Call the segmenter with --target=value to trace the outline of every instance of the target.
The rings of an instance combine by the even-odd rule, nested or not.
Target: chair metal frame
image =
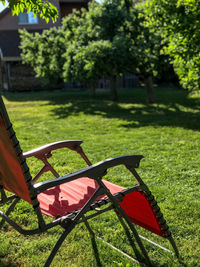
[[[136,254],[136,262],[140,263],[142,262],[151,267],[151,261],[141,239],[142,237],[137,232],[133,222],[130,219],[120,205],[120,203],[125,196],[131,192],[138,191],[144,192],[155,213],[157,218],[162,226],[164,237],[168,239],[174,250],[175,254],[179,259],[179,252],[161,212],[153,196],[148,188],[136,171],[135,168],[139,167],[139,163],[143,156],[139,155],[129,155],[108,159],[93,165],[85,154],[81,146],[82,141],[76,140],[55,142],[30,151],[25,153],[22,152],[6,110],[5,106],[0,96],[0,113],[3,118],[12,143],[15,149],[27,183],[34,211],[37,216],[38,222],[38,227],[34,229],[25,229],[12,220],[9,215],[14,209],[20,198],[15,194],[7,196],[5,191],[2,185],[0,185],[1,199],[0,204],[13,201],[5,213],[0,210],[0,215],[2,219],[0,223],[1,228],[5,222],[10,224],[15,230],[24,235],[40,234],[58,225],[60,225],[64,230],[52,251],[45,264],[45,267],[50,266],[52,261],[61,245],[67,236],[74,228],[78,224],[84,222],[91,236],[94,244],[95,235],[88,222],[88,220],[110,210],[114,210],[123,228],[126,235]],[[46,223],[41,211],[37,196],[39,194],[50,188],[72,181],[82,177],[87,177],[93,179],[98,183],[99,187],[87,202],[82,208],[64,216],[54,219],[51,223]],[[78,171],[60,177],[48,160],[52,155],[52,151],[62,148],[67,148],[76,152],[81,156],[88,166]],[[106,175],[108,169],[119,165],[124,165],[131,173],[138,183],[138,184],[113,195],[105,185],[101,179]],[[30,157],[34,157],[42,161],[44,165],[36,176],[32,178],[25,159]],[[49,171],[56,177],[48,181],[36,183],[42,174]],[[96,198],[101,195],[106,195],[106,198],[96,201]],[[135,249],[134,240],[138,246],[139,250]],[[126,254],[122,252],[126,257]]]

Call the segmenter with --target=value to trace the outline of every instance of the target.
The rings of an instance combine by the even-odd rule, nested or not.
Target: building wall
[[[84,7],[85,8],[87,8],[87,3],[70,3],[66,5],[65,3],[60,3],[61,16],[61,20],[64,16],[65,17],[70,13],[72,13],[72,10],[75,9],[79,10]]]

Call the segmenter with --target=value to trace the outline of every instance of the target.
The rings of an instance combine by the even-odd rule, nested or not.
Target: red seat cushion
[[[94,180],[86,177],[81,178],[77,179],[70,182],[66,183],[60,185],[49,189],[38,195],[38,199],[40,203],[40,207],[42,212],[47,215],[53,217],[62,216],[77,210],[81,209],[91,197],[98,187],[98,183]],[[103,181],[107,187],[108,187],[112,194],[122,191],[124,188],[108,182],[107,181]],[[97,197],[97,201],[98,200],[105,198],[105,195]]]
[[[40,207],[42,212],[47,215],[52,217],[56,217],[65,215],[74,211],[81,209],[91,197],[95,190],[99,187],[97,182],[95,180],[85,177],[83,177],[72,181],[49,189],[38,195],[38,199],[40,203]],[[163,232],[157,220],[150,204],[143,193],[135,191],[126,195],[123,200],[120,204],[132,222],[150,231],[159,235],[163,235]],[[112,194],[119,192],[126,188],[124,188],[103,180],[104,184],[105,184]],[[97,197],[97,201],[107,197],[104,195]]]

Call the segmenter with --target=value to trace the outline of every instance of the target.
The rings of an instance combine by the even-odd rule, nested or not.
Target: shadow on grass
[[[18,264],[17,264],[11,261],[4,261],[0,260],[0,267],[18,267],[22,265]]]
[[[6,94],[5,97],[11,101],[48,101],[48,104],[53,105],[52,111],[52,115],[61,119],[66,118],[71,115],[78,115],[82,113],[89,115],[94,115],[109,118],[115,118],[120,119],[123,121],[120,126],[128,128],[134,128],[148,126],[164,126],[179,127],[199,131],[200,129],[200,98],[189,98],[187,92],[181,90],[169,89],[157,89],[157,104],[149,105],[145,102],[146,100],[145,92],[143,88],[128,90],[126,89],[119,91],[119,102],[108,101],[109,97],[108,93],[101,93],[97,95],[97,97],[92,99],[88,97],[87,91],[71,92],[62,91],[50,92],[39,92],[18,94]]]

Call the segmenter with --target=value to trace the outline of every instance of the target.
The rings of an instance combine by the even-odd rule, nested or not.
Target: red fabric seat
[[[161,225],[159,225],[158,220],[156,217],[150,204],[143,193],[136,191],[133,192],[126,195],[121,203],[121,206],[127,214],[133,223],[134,223],[156,234],[161,236],[165,236],[165,232],[161,229]]]
[[[91,197],[98,187],[98,183],[94,180],[86,177],[80,178],[67,183],[54,187],[43,192],[38,195],[38,199],[40,203],[40,207],[42,212],[47,215],[53,217],[62,216],[77,210],[81,209],[84,205]],[[104,181],[105,185],[108,187],[112,194],[122,191],[124,188],[113,184],[106,181]],[[97,201],[98,200],[105,198],[105,195],[97,197]]]
[[[54,187],[43,192],[38,195],[38,199],[40,203],[40,207],[42,212],[47,215],[52,217],[56,217],[65,215],[74,211],[81,209],[86,202],[87,202],[98,187],[98,183],[94,180],[86,177],[83,177],[67,183]],[[127,214],[131,220],[133,222],[145,228],[150,231],[159,235],[163,235],[163,231],[158,223],[151,207],[149,203],[145,197],[141,192],[136,191],[126,195],[121,203],[121,206]],[[124,188],[103,180],[104,183],[111,192],[113,194],[121,191],[125,189]],[[104,195],[97,197],[97,201],[107,197]]]

